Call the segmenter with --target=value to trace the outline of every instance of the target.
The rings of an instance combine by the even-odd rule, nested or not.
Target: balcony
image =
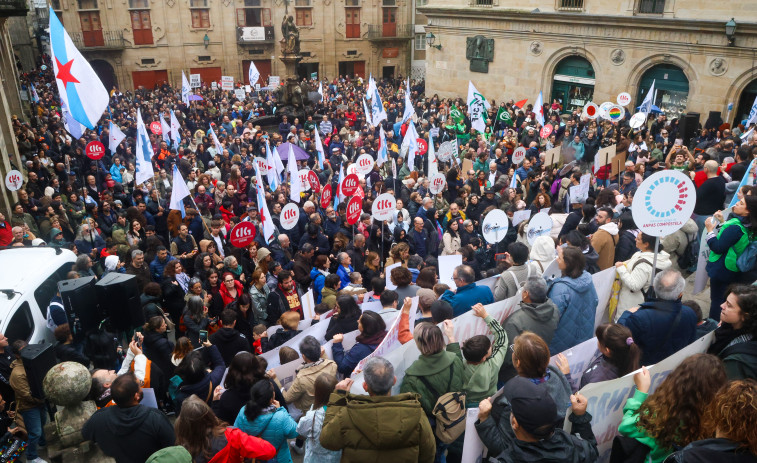
[[[27,4],[25,0],[0,0],[0,17],[26,16],[28,11]]]
[[[248,45],[271,44],[275,42],[274,30],[274,26],[265,26],[263,27],[237,27],[237,42],[241,45]]]
[[[374,41],[402,41],[414,38],[414,24],[406,24],[387,23],[379,25],[368,25],[367,39]]]
[[[100,31],[78,32],[70,32],[69,34],[73,42],[79,50],[86,51],[121,50],[125,49],[125,43],[122,30],[101,30]]]

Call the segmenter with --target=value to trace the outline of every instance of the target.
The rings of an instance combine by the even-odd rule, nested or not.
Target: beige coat
[[[318,376],[323,373],[336,376],[337,372],[337,365],[333,360],[325,359],[321,359],[314,363],[305,364],[297,370],[296,378],[288,390],[283,391],[284,398],[287,402],[292,404],[304,413],[310,409],[314,402],[314,384]]]

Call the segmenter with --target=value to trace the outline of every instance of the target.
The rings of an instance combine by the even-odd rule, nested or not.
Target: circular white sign
[[[16,170],[12,170],[8,172],[5,178],[5,183],[8,190],[13,191],[17,191],[22,187],[23,183],[23,177],[20,171]]]
[[[445,176],[441,173],[435,173],[430,179],[429,189],[432,194],[437,194],[444,190],[446,186],[446,180]]]
[[[383,193],[377,197],[372,206],[372,215],[375,220],[383,221],[390,220],[393,216],[396,206],[396,199],[391,193]]]
[[[262,174],[260,175],[266,175],[267,171],[268,168],[266,159],[261,157],[256,157],[255,160],[257,167],[258,171]]]
[[[614,122],[619,121],[625,117],[625,108],[619,105],[614,105],[609,108],[608,113],[609,119]]]
[[[637,129],[643,126],[646,121],[647,117],[646,113],[642,112],[638,112],[632,116],[629,122],[630,126],[634,129]]]
[[[451,158],[453,150],[453,146],[451,141],[448,141],[441,144],[436,154],[438,159],[443,162],[448,162]]]
[[[591,102],[589,102],[584,108],[583,113],[586,117],[592,120],[596,119],[598,117],[599,113],[599,108],[595,103]]]
[[[364,154],[359,156],[356,162],[356,168],[358,175],[363,176],[363,177],[369,174],[373,168],[374,160],[372,156],[368,154]]]
[[[303,189],[303,191],[309,191],[311,188],[310,181],[309,183],[308,177],[310,170],[306,168],[298,171],[298,175]]]
[[[293,203],[288,203],[282,210],[280,216],[280,221],[283,228],[287,230],[291,230],[298,223],[300,211],[297,205]]]
[[[495,244],[499,242],[505,238],[509,225],[508,217],[504,211],[500,209],[494,209],[487,214],[482,223],[483,236],[488,243]]]
[[[526,150],[524,147],[520,146],[514,150],[512,157],[512,163],[518,165],[522,163],[525,158],[526,154]]]
[[[603,102],[599,107],[599,113],[598,111],[599,117],[600,117],[604,119],[609,119],[609,112],[610,108],[615,105],[611,102]]]
[[[530,219],[527,226],[527,237],[529,244],[533,244],[538,236],[549,235],[552,229],[553,223],[552,218],[545,212],[539,212]]]
[[[346,174],[344,175],[356,174],[356,176],[358,172],[357,169],[357,165],[353,163],[347,167]]]
[[[624,107],[629,105],[631,101],[631,95],[626,92],[622,92],[624,93],[620,93],[617,97],[617,102],[620,106],[624,106]]]
[[[639,230],[649,235],[659,237],[670,235],[681,228],[690,217],[694,209],[696,201],[696,194],[695,187],[691,179],[681,172],[673,170],[665,170],[656,173],[645,179],[638,188],[634,197],[633,218]]]

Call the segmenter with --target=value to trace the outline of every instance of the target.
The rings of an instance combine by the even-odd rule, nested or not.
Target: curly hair
[[[707,409],[703,419],[702,427],[707,437],[715,435],[716,431],[722,437],[737,443],[742,448],[746,449],[753,454],[757,454],[757,381],[749,379],[730,382],[725,385],[714,398]]]
[[[690,443],[703,437],[701,424],[705,409],[712,401],[718,391],[727,381],[725,369],[722,362],[718,357],[707,354],[696,354],[687,358],[677,367],[670,374],[644,402],[639,409],[637,427],[655,440],[660,448],[683,447]]]

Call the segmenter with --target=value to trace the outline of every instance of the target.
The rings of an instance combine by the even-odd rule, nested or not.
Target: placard
[[[372,206],[372,215],[374,220],[383,221],[392,219],[396,206],[396,200],[393,194],[387,193],[383,193],[377,197]]]
[[[326,184],[323,188],[321,194],[320,202],[322,209],[326,209],[329,205],[332,198],[332,188],[331,184]]]
[[[105,151],[104,144],[97,140],[95,140],[88,143],[85,150],[86,154],[88,158],[94,160],[98,160],[104,157]]]
[[[190,74],[190,87],[193,88],[200,88],[201,86],[201,75],[199,74]]]
[[[611,176],[614,177],[616,176],[625,169],[626,153],[619,153],[611,159]]]
[[[359,156],[356,162],[356,169],[358,174],[363,176],[363,177],[369,174],[373,168],[374,162],[373,157],[369,154],[364,154]]]
[[[507,233],[509,224],[509,220],[505,212],[500,209],[494,209],[487,214],[482,223],[483,236],[488,243],[495,244],[504,239]]]
[[[5,183],[8,190],[13,191],[17,191],[22,187],[23,183],[23,177],[20,171],[16,170],[12,170],[8,172],[5,178]]]
[[[579,185],[571,186],[569,189],[570,203],[572,204],[583,203],[587,200],[589,191],[591,174],[583,174],[581,178]]]
[[[211,82],[211,89],[213,90],[217,90],[218,88],[218,83],[216,81],[212,81],[214,82]]]
[[[257,167],[258,171],[261,172],[261,175],[267,172],[268,168],[267,162],[265,158],[260,157],[256,157],[255,160]]]
[[[269,76],[269,87],[276,87],[280,85],[280,77],[278,76]]]
[[[591,102],[589,102],[584,108],[583,113],[586,117],[593,120],[597,118],[599,114],[599,108],[595,103]]]
[[[643,112],[638,112],[632,116],[629,122],[630,126],[634,129],[638,129],[644,125],[647,119],[647,114]]]
[[[231,231],[230,238],[231,243],[234,247],[243,248],[247,247],[254,239],[256,235],[256,229],[254,223],[247,221],[243,221],[236,225]]]
[[[458,254],[456,255],[438,256],[439,272],[439,283],[447,284],[451,289],[457,288],[457,287],[452,277],[454,269],[463,264],[462,255]]]
[[[320,192],[321,184],[320,186],[320,181],[317,174],[313,171],[312,170],[308,170],[307,182],[310,186],[311,189],[316,193]]]
[[[234,88],[234,80],[233,76],[222,76],[221,79],[221,86],[222,90],[233,90]]]
[[[298,174],[303,191],[307,192],[311,189],[311,185],[309,179],[310,170],[306,168],[305,168],[298,170]]]
[[[446,179],[444,174],[438,172],[430,178],[429,189],[430,192],[435,195],[443,191],[446,186]]]
[[[522,146],[520,146],[514,150],[512,157],[512,163],[516,165],[520,165],[523,161],[525,159],[526,153],[526,149]]]
[[[616,100],[618,104],[619,105],[624,107],[629,105],[631,101],[631,96],[630,94],[626,92],[622,92],[617,96],[617,100]]]
[[[428,144],[425,139],[421,138],[419,138],[415,141],[417,142],[418,150],[417,154],[420,155],[425,155],[428,149]]]
[[[659,237],[670,235],[680,229],[692,215],[696,202],[696,194],[695,187],[691,179],[685,174],[679,171],[671,170],[665,170],[653,174],[641,183],[634,196],[633,218],[639,230],[649,235]]]
[[[622,106],[618,105],[612,105],[607,111],[608,116],[611,121],[615,122],[619,121],[625,117],[625,110]]]
[[[293,229],[297,224],[299,220],[299,209],[297,205],[293,203],[287,203],[282,210],[280,216],[280,220],[282,228],[289,230]]]
[[[526,209],[524,210],[516,211],[513,213],[513,217],[512,222],[513,222],[513,226],[517,226],[522,222],[529,219],[532,211],[530,209]]]
[[[453,154],[453,145],[451,141],[447,141],[442,143],[436,153],[436,157],[443,162],[449,162]]]
[[[239,88],[234,90],[235,98],[240,101],[243,101],[245,97],[245,89]]]
[[[551,166],[557,164],[561,161],[561,148],[558,146],[556,146],[546,151],[545,156],[545,166]]]
[[[609,102],[603,102],[599,107],[599,112],[598,110],[599,117],[603,118],[604,119],[610,119],[609,112],[610,108],[615,105],[614,104],[614,103],[607,101]]]
[[[359,196],[355,196],[347,203],[346,216],[346,220],[349,225],[355,225],[359,221],[362,211],[362,198]]]
[[[397,286],[393,284],[390,277],[391,275],[391,270],[402,265],[402,264],[403,263],[399,262],[388,266],[384,268],[385,274],[385,289],[396,290]]]
[[[529,244],[533,245],[534,241],[540,236],[549,235],[551,231],[553,224],[552,218],[547,214],[543,212],[539,212],[530,219],[528,226],[527,237]]]
[[[552,134],[553,130],[553,126],[550,124],[545,124],[540,131],[540,137],[543,138],[547,138]]]
[[[301,299],[302,306],[304,319],[303,321],[311,320],[316,316],[315,307],[315,303],[312,289],[309,289],[303,296]],[[301,330],[302,328],[297,327]]]
[[[355,174],[349,174],[343,179],[341,187],[341,191],[342,195],[346,196],[350,196],[354,194],[358,187],[360,183],[357,175]]]
[[[151,123],[150,124],[150,130],[153,134],[158,135],[162,134],[162,128],[160,122],[156,121],[155,121]]]
[[[613,145],[600,149],[595,156],[594,161],[594,173],[596,174],[600,168],[606,165],[611,163],[611,161],[616,155],[616,146],[614,143]]]

